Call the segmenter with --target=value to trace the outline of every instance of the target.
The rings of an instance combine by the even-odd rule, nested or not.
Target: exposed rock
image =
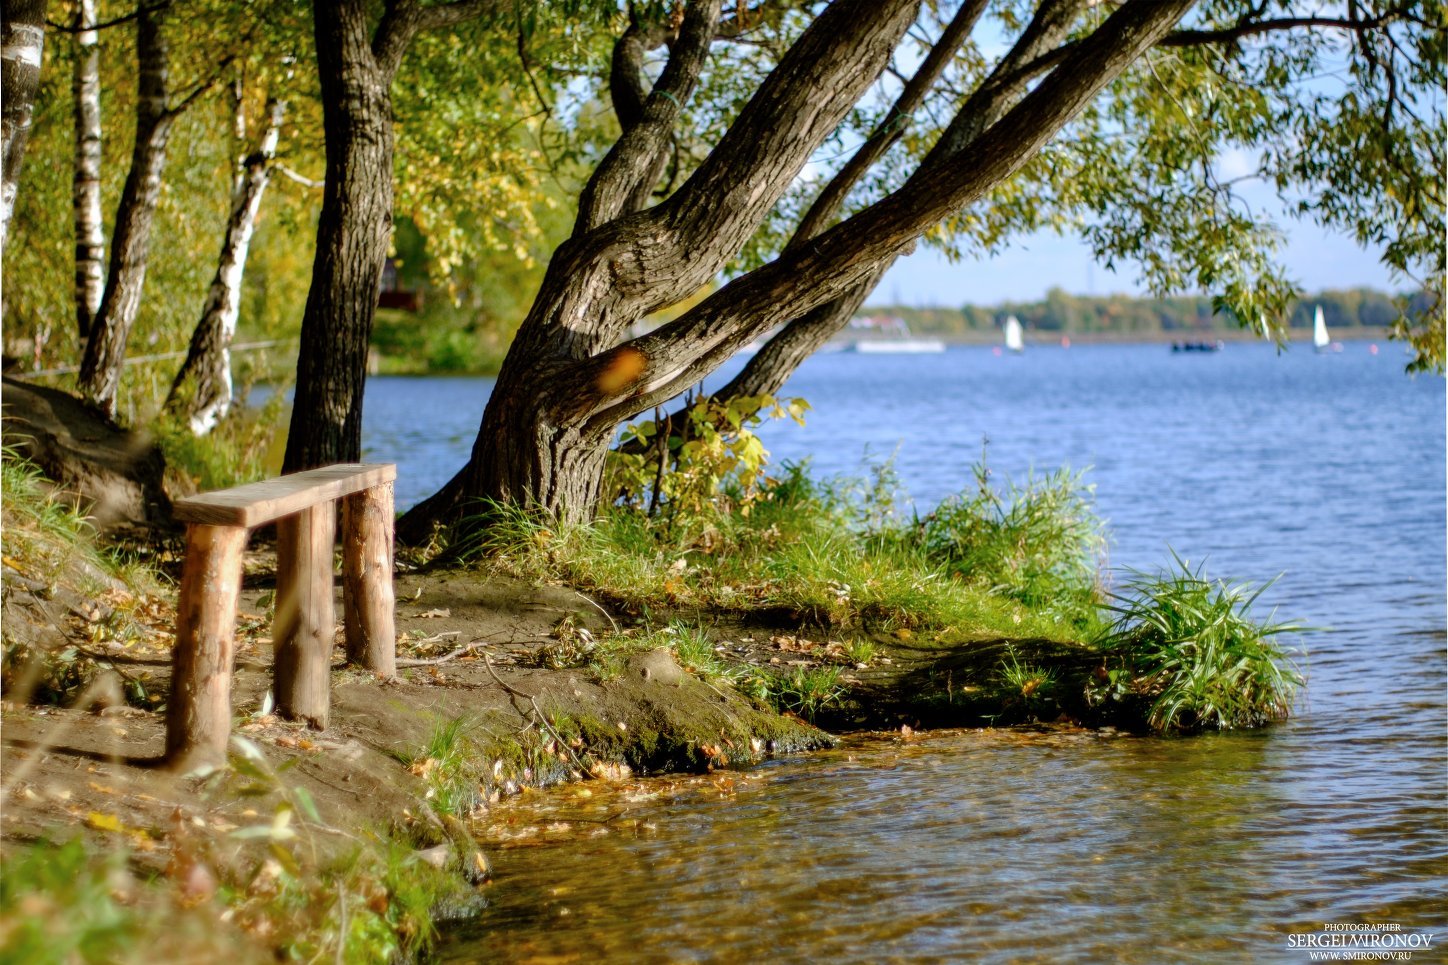
[[[634,655],[628,659],[628,672],[646,681],[660,684],[681,685],[685,677],[685,673],[676,661],[671,651],[665,648],[660,648]]]
[[[71,394],[5,377],[0,402],[3,412],[3,442],[33,463],[64,492],[77,497],[98,527],[107,528],[126,523],[163,524],[171,520],[171,505],[163,486],[164,459],[151,438],[143,433],[122,429]]]

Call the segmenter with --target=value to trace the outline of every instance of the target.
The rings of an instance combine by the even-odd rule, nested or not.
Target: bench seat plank
[[[390,464],[340,464],[181,499],[174,504],[174,517],[184,522],[255,528],[323,502],[334,500],[396,480],[396,465]]]

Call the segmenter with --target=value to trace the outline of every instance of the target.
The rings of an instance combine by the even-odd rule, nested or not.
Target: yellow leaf
[[[114,815],[91,811],[87,817],[87,822],[93,829],[115,832],[121,832],[123,827],[118,817]]]

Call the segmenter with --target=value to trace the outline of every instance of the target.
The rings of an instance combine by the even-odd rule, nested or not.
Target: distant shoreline
[[[1264,341],[1256,334],[1246,329],[1193,331],[1177,330],[1154,332],[1066,332],[1028,329],[1024,335],[1026,347],[1058,347],[1063,339],[1069,337],[1071,346],[1150,344],[1167,345],[1184,342],[1214,342],[1219,340],[1230,345]],[[949,345],[994,346],[1002,344],[1003,334],[998,330],[954,334],[931,334],[921,336],[943,341]],[[1384,327],[1354,327],[1334,336],[1336,342],[1388,341],[1388,329]],[[1311,330],[1292,329],[1288,333],[1288,344],[1311,344]],[[851,344],[854,340],[844,339],[841,344]]]

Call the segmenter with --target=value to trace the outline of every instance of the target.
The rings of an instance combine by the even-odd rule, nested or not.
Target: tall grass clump
[[[777,476],[759,476],[746,502],[724,483],[717,502],[651,515],[635,501],[608,505],[586,525],[558,525],[515,506],[485,506],[478,554],[522,577],[563,581],[631,610],[701,608],[719,611],[789,610],[805,621],[838,627],[934,629],[960,636],[1079,636],[1082,610],[1061,587],[1063,577],[1047,588],[1037,570],[1055,574],[1067,568],[1041,565],[1010,583],[1025,589],[1014,596],[1002,590],[1003,574],[1021,570],[1020,564],[989,557],[991,547],[1037,560],[1048,558],[1055,548],[1035,546],[1032,540],[1054,538],[1061,529],[1040,526],[1023,536],[971,546],[973,565],[962,564],[967,533],[991,528],[968,519],[969,506],[949,504],[942,515],[924,522],[899,512],[890,465],[875,468],[869,480],[814,481],[804,465],[785,464]],[[1007,516],[1048,517],[1037,501],[1021,498]],[[1081,565],[1079,599],[1094,601],[1095,573]],[[1100,536],[1093,516],[1078,522],[1081,529]],[[1090,554],[1079,545],[1058,553],[1087,559]]]
[[[984,459],[974,469],[976,489],[949,498],[919,523],[919,540],[928,558],[944,566],[953,576],[965,582],[986,587],[1036,609],[1048,610],[1079,621],[1088,619],[1100,598],[1099,573],[1106,545],[1103,524],[1093,508],[1094,487],[1085,482],[1083,473],[1061,469],[1039,478],[1032,476],[1023,487],[1010,482],[1004,493],[995,488]]]
[[[1255,619],[1249,609],[1273,582],[1257,587],[1211,580],[1173,553],[1174,569],[1155,576],[1136,574],[1106,608],[1117,616],[1096,642],[1101,647],[1117,654],[1121,661],[1096,698],[1149,700],[1146,722],[1159,732],[1252,727],[1287,717],[1302,677],[1290,659],[1296,651],[1278,644],[1278,638],[1304,629],[1295,623]]]
[[[469,816],[481,801],[479,776],[476,772],[477,751],[465,734],[472,724],[464,718],[459,717],[436,721],[426,744],[415,756],[399,755],[399,760],[408,766],[410,772],[423,779],[427,786],[426,798],[436,813],[459,817]]]
[[[99,572],[109,572],[113,562],[94,548],[94,527],[75,504],[51,491],[39,469],[8,447],[0,451],[0,504],[3,508],[4,545],[7,565],[24,569],[21,575],[49,583],[64,568],[79,559],[91,564]]]

